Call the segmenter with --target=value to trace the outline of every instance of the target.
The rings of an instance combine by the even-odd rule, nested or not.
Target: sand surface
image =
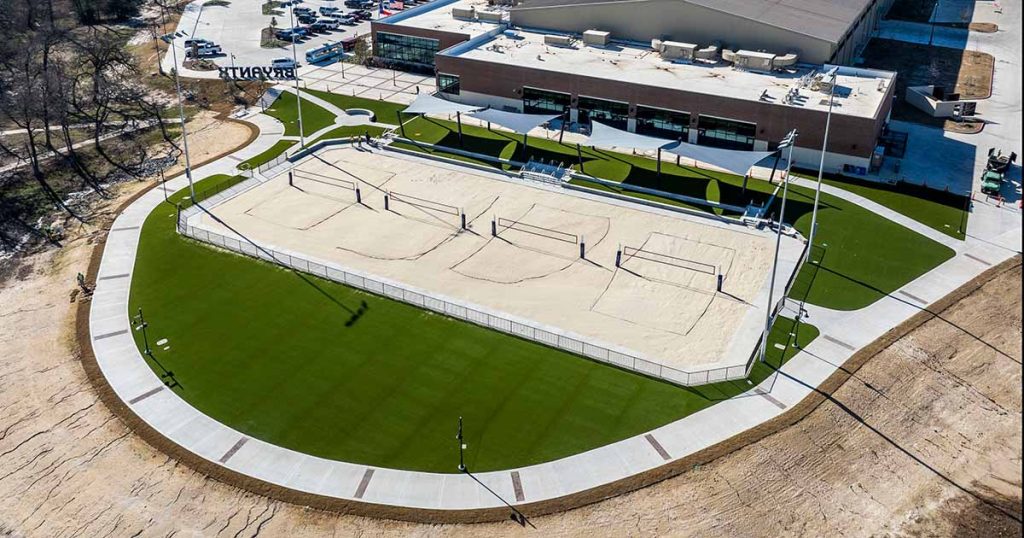
[[[216,219],[200,214],[189,223],[224,234],[238,233],[254,241],[301,254],[499,312],[579,335],[585,340],[685,371],[745,364],[761,332],[775,237],[766,232],[697,217],[650,212],[632,205],[619,205],[498,179],[466,169],[444,168],[425,160],[342,148],[323,151],[299,164],[290,184],[285,173],[212,209]],[[640,250],[625,250],[620,269],[614,263],[620,245]],[[780,285],[792,273],[792,262],[780,269]],[[717,274],[725,276],[724,294],[716,291]],[[788,237],[785,245],[797,252],[802,245]],[[586,259],[579,259],[580,242],[585,245]],[[460,215],[466,216],[467,229],[461,229]],[[498,236],[491,237],[492,220]]]

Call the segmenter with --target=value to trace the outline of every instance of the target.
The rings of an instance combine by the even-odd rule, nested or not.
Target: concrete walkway
[[[807,322],[817,327],[822,335],[794,356],[777,374],[743,394],[649,432],[573,456],[533,466],[474,475],[481,483],[466,475],[411,472],[327,460],[292,451],[247,436],[200,413],[163,384],[147,365],[132,339],[128,308],[128,297],[141,228],[146,217],[163,199],[163,193],[155,188],[127,207],[112,225],[99,270],[90,313],[90,333],[98,363],[116,393],[133,412],[166,437],[209,462],[282,487],[347,500],[412,508],[455,510],[502,507],[502,502],[483,485],[514,505],[563,497],[638,474],[680,459],[725,440],[777,416],[806,398],[857,350],[990,267],[1019,253],[1021,237],[1021,217],[1018,209],[976,201],[966,241],[960,242],[851,192],[826,186],[825,191],[853,202],[955,249],[956,256],[900,289],[860,311],[841,312],[806,304]],[[258,114],[249,119],[260,126],[262,135],[252,144],[228,157],[193,171],[196,178],[234,171],[235,164],[267,149],[280,139],[280,123]],[[183,177],[168,182],[169,190],[187,187]],[[796,305],[787,302],[785,316],[796,316]],[[1013,143],[1019,145],[1019,131]]]

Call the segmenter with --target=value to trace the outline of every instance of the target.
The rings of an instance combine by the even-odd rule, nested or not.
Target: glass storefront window
[[[376,32],[377,55],[381,58],[390,62],[434,66],[435,61],[434,57],[439,48],[439,42],[435,39],[421,38],[383,32]]]
[[[565,113],[571,107],[571,96],[568,94],[525,87],[523,89],[523,103],[524,113],[539,114],[558,114]]]
[[[650,107],[638,106],[636,118],[636,132],[640,134],[676,140],[688,141],[690,114],[685,112],[679,112]]]
[[[698,122],[698,144],[729,149],[746,150],[753,150],[756,132],[756,124],[702,115]]]
[[[626,103],[580,96],[578,100],[578,122],[588,126],[593,119],[605,124],[620,129],[627,129],[629,105]]]
[[[453,95],[459,95],[460,91],[460,81],[459,76],[440,73],[438,73],[437,82],[437,87],[440,92]]]

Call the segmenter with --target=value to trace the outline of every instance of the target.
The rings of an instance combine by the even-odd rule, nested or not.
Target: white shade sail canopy
[[[412,114],[441,114],[464,113],[472,112],[480,110],[485,107],[479,107],[467,105],[445,100],[434,95],[424,93],[417,96],[413,103],[403,111],[403,113]]]
[[[632,133],[592,121],[591,135],[585,145],[600,147],[622,147],[643,150],[661,149],[664,151],[732,172],[738,175],[745,176],[753,166],[775,153],[770,151],[753,151],[724,149],[698,145]]]
[[[470,114],[471,117],[479,120],[496,124],[509,129],[519,134],[526,134],[533,129],[561,116],[561,114],[550,115],[542,114],[528,114],[503,111],[489,108],[488,109]]]
[[[596,147],[603,147],[607,148],[614,147],[647,150],[663,148],[679,143],[676,141],[643,135],[619,129],[592,120],[591,133],[585,145]]]
[[[770,151],[753,151],[724,149],[685,143],[680,143],[674,146],[666,148],[665,151],[706,164],[729,171],[738,175],[745,176],[753,166],[775,153]]]

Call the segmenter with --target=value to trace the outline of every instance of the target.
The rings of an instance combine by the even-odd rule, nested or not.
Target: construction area
[[[320,151],[281,174],[189,219],[189,225],[367,276],[438,299],[530,325],[682,371],[706,370],[747,364],[764,326],[775,233],[713,218],[696,217],[436,162],[397,153],[343,148]],[[803,240],[783,235],[775,298],[792,274],[803,251]]]

